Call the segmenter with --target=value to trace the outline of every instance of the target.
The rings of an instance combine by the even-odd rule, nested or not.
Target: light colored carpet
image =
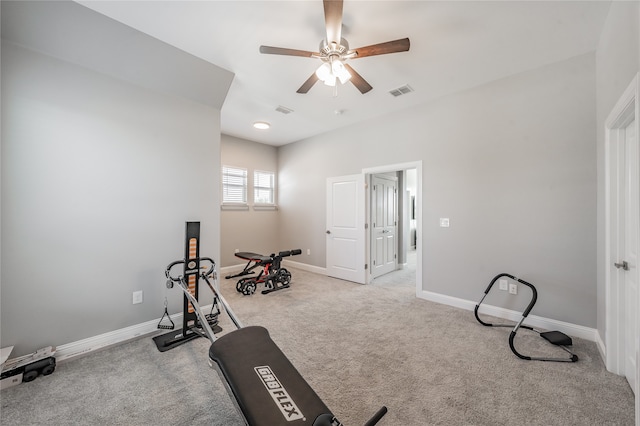
[[[574,350],[581,359],[575,364],[530,362],[517,359],[508,348],[508,329],[492,329],[478,325],[471,312],[416,299],[414,285],[383,284],[381,279],[375,285],[363,286],[293,269],[292,288],[267,295],[243,296],[235,291],[235,280],[221,280],[223,292],[245,325],[263,325],[331,410],[345,425],[361,425],[383,404],[390,410],[380,425],[634,425],[634,396],[625,379],[607,372],[594,343],[574,338]],[[207,366],[208,340],[198,339],[165,353],[157,351],[150,336],[60,364],[53,375],[1,391],[0,424],[7,425],[236,425],[242,424],[217,374]],[[558,349],[537,336],[520,331],[517,344],[522,352],[557,354]],[[220,322],[226,332],[233,329],[227,319]],[[477,283],[480,295],[486,283]]]

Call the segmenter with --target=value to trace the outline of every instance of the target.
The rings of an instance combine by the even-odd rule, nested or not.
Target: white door
[[[370,262],[372,279],[393,271],[397,268],[397,184],[397,177],[386,175],[373,175],[371,189],[371,251],[371,258]]]
[[[639,243],[638,239],[640,214],[639,203],[639,187],[638,160],[639,156],[637,135],[635,133],[635,120],[625,128],[624,147],[624,168],[622,184],[624,188],[621,212],[624,225],[622,230],[622,234],[624,251],[622,257],[616,265],[623,275],[625,299],[625,319],[624,323],[625,333],[625,345],[624,362],[625,375],[633,390],[637,393],[636,372],[636,349],[639,345],[640,333],[638,326],[638,253]]]
[[[333,277],[364,284],[366,276],[365,271],[365,188],[364,175],[352,175],[348,176],[327,178],[326,247],[326,253],[327,275]]]

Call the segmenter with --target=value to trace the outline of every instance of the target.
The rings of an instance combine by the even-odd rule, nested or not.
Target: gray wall
[[[279,246],[278,210],[254,210],[253,195],[253,172],[256,170],[276,172],[276,187],[278,186],[277,177],[277,147],[258,143],[226,135],[221,135],[221,157],[222,165],[239,167],[248,169],[248,210],[222,210],[221,215],[221,226],[220,230],[221,244],[221,252],[220,263],[222,267],[241,264],[243,261],[234,256],[234,250],[253,252],[267,255],[274,252],[288,249]]]
[[[640,4],[636,2],[612,2],[609,13],[602,32],[596,55],[597,95],[597,122],[598,208],[598,245],[598,272],[597,276],[598,288],[598,322],[597,327],[601,340],[606,342],[604,256],[605,244],[605,195],[604,188],[605,176],[604,171],[605,165],[604,158],[605,120],[616,103],[633,78],[640,69]]]
[[[179,310],[180,294],[164,291],[163,268],[169,261],[182,257],[185,220],[202,221],[203,254],[234,264],[233,249],[264,251],[298,247],[306,252],[294,260],[325,267],[325,177],[361,172],[362,168],[423,160],[423,289],[474,301],[495,272],[510,271],[536,284],[541,292],[536,314],[597,328],[604,340],[604,278],[601,271],[603,239],[603,120],[640,66],[639,3],[613,1],[597,52],[489,84],[412,109],[277,149],[279,212],[250,212],[258,221],[224,217],[220,233],[219,187],[221,155],[247,155],[220,145],[219,107],[180,93],[203,93],[200,86],[176,87],[142,78],[149,69],[125,67],[94,72],[87,68],[128,63],[113,60],[93,43],[78,43],[94,52],[69,51],[69,40],[84,41],[67,26],[48,37],[46,31],[58,28],[47,9],[32,20],[38,32],[19,20],[7,19],[6,7],[42,8],[36,2],[2,2],[2,31],[25,29],[20,43],[39,42],[38,49],[67,62],[2,42],[2,164],[1,326],[2,346],[16,345],[15,356],[49,344],[60,345],[159,317],[165,293],[169,296],[172,313]],[[83,33],[101,28],[105,18],[89,18],[78,4],[47,2],[47,8],[68,7],[62,14],[84,24]],[[221,83],[207,98],[223,98],[231,79],[207,69],[201,74]],[[273,149],[222,136],[237,147],[249,143],[263,161],[274,162]],[[167,56],[166,46],[153,51],[154,67],[185,55]],[[131,291],[144,290],[144,304],[131,305]],[[451,229],[438,228],[438,217],[450,217]],[[249,223],[261,229],[240,235]],[[93,64],[72,65],[89,57]],[[119,78],[116,74],[129,70],[135,73]],[[197,66],[191,57],[186,70]],[[129,45],[120,37],[120,50]]]
[[[289,245],[294,239],[313,251],[299,260],[320,267],[325,267],[325,179],[330,176],[359,173],[363,168],[423,160],[422,224],[423,272],[422,290],[476,301],[494,274],[508,271],[537,285],[540,295],[535,314],[590,327],[596,326],[596,199],[595,54],[587,54],[476,88],[429,104],[282,147],[279,151],[280,182],[293,182],[280,187],[281,225],[283,245]],[[439,217],[450,217],[451,228],[439,228]]]
[[[170,261],[184,257],[184,221],[201,221],[202,254],[219,259],[220,109],[183,96],[152,90],[2,40],[2,114],[1,319],[2,346],[15,345],[13,357],[50,345],[61,345],[155,319],[161,315],[166,294],[173,312],[181,311],[181,293],[165,290],[164,268]],[[143,290],[144,304],[132,305],[132,291]],[[81,41],[108,56],[109,50],[88,41],[86,35]],[[45,28],[53,16],[47,11],[38,19]],[[223,81],[225,94],[233,74],[227,72]],[[3,1],[2,18],[8,17]],[[25,2],[30,9],[40,4]],[[65,35],[74,31],[65,25]],[[46,5],[55,9],[57,2]],[[68,8],[72,3],[58,4]]]

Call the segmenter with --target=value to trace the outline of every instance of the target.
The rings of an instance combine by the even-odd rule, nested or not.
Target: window
[[[223,199],[223,203],[242,204],[247,204],[247,170],[242,168],[223,166],[222,171]]]
[[[275,204],[275,199],[274,195],[275,189],[275,176],[274,172],[254,171],[254,203],[259,204],[268,204],[272,205]]]

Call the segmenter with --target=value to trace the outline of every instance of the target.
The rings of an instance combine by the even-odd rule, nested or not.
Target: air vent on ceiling
[[[278,106],[276,109],[276,111],[284,114],[288,114],[292,112],[293,112],[293,110],[283,106]]]
[[[408,84],[389,91],[389,93],[395,97],[397,97],[414,91],[413,87],[412,89]]]

